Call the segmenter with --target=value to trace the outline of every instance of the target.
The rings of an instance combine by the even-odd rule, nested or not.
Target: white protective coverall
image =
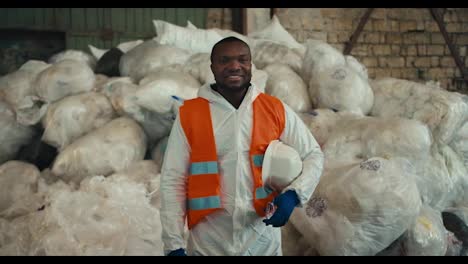
[[[253,117],[253,102],[260,92],[254,86],[250,86],[240,107],[236,109],[224,98],[217,92],[211,89],[210,85],[206,84],[198,91],[198,96],[209,100],[221,181],[221,203],[223,208],[209,215],[190,230],[187,244],[184,236],[186,208],[186,178],[188,174],[190,151],[189,145],[178,117],[176,119],[169,138],[161,174],[161,185],[160,189],[162,197],[161,210],[161,220],[163,228],[163,239],[165,252],[181,248],[186,248],[189,255],[282,255],[281,244],[281,229],[266,225],[256,213],[253,204],[253,178],[249,162],[249,154]],[[294,148],[300,155],[303,161],[303,171],[283,192],[290,189],[295,190],[300,201],[299,207],[307,202],[317,185],[322,172],[324,159],[323,154],[318,144],[306,126],[290,107],[283,103],[286,112],[285,117],[285,128],[280,138],[282,142]]]

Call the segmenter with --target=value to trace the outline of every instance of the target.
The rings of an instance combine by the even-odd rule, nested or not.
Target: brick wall
[[[461,74],[438,27],[428,8],[375,8],[372,13],[359,38],[350,53],[367,67],[370,78],[389,77],[400,78],[420,82],[425,82],[431,80],[439,81],[443,88],[468,93],[468,84],[459,80]],[[277,14],[281,24],[300,42],[304,42],[307,38],[321,39],[343,52],[344,43],[348,41],[366,10],[365,8],[277,8]],[[468,67],[468,8],[445,8],[443,18],[448,32],[466,67]],[[208,11],[207,28],[217,27],[229,29],[232,19],[229,8],[212,8]]]
[[[422,82],[431,80],[440,81],[441,86],[449,90],[456,90],[464,93],[468,92],[468,86],[466,82],[459,81],[461,74],[437,25],[428,8],[376,8],[371,15],[359,38],[350,53],[368,67],[369,76],[373,78],[384,77],[393,77]],[[352,8],[348,9],[336,8],[313,8],[307,9],[279,8],[277,14],[281,23],[298,41],[302,42],[309,38],[322,39],[343,52],[344,43],[348,41],[366,10],[365,8]],[[445,8],[443,18],[448,32],[466,67],[468,67],[468,8]]]

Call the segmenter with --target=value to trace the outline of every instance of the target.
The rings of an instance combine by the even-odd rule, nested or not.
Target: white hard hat
[[[298,177],[302,170],[302,161],[296,150],[278,140],[273,140],[269,145],[264,155],[262,167],[262,178],[266,186],[267,186],[278,192],[280,192],[292,182],[297,177]]]

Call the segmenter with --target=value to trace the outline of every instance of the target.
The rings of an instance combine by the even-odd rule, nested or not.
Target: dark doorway
[[[231,8],[232,16],[232,30],[236,32],[241,34],[245,34],[245,25],[244,27],[245,21],[245,8]]]
[[[0,29],[0,76],[16,71],[19,67],[29,60],[39,60],[46,61],[53,55],[61,51],[65,50],[66,38],[65,32],[44,31],[17,29]]]

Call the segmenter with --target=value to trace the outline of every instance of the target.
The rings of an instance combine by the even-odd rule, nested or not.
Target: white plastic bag
[[[320,146],[324,145],[331,133],[339,123],[344,120],[357,119],[363,118],[361,116],[356,114],[344,111],[342,112],[336,112],[330,109],[316,109],[303,113],[299,113],[299,116],[312,133],[317,142]]]
[[[266,93],[277,97],[292,108],[296,112],[305,112],[311,110],[311,104],[306,84],[303,81],[300,76],[295,73],[290,67],[284,64],[271,64],[264,69],[268,74],[268,80],[265,89]]]
[[[447,250],[447,233],[442,221],[441,212],[433,209],[428,206],[423,206],[420,214],[412,225],[405,234],[405,238],[403,243],[404,247],[405,255],[410,256],[444,256]]]
[[[94,57],[97,62],[107,51],[110,51],[107,49],[101,49],[97,48],[92,45],[88,45],[88,47],[91,53]]]
[[[136,41],[130,41],[121,43],[115,47],[119,49],[124,53],[126,53],[144,42],[143,40],[134,40]],[[105,53],[109,51],[109,49],[101,49],[97,48],[92,45],[88,45],[88,47],[91,53],[94,57],[96,61],[100,61],[99,60]]]
[[[0,218],[0,256],[27,256],[31,245],[31,236],[28,229],[30,220],[29,214],[24,216],[15,218],[14,220],[10,221]]]
[[[435,140],[439,140],[447,144],[451,142],[460,128],[468,121],[468,96],[442,90],[429,88],[422,84],[410,81],[392,78],[381,78],[370,83],[374,93],[374,104],[370,114],[374,116],[385,117],[397,116],[418,120],[428,125],[431,130]]]
[[[214,80],[214,77],[210,65],[211,67],[210,53],[196,53],[191,56],[183,66],[184,71],[190,74],[198,80],[201,84],[205,84]]]
[[[133,41],[129,41],[118,44],[117,47],[119,49],[124,53],[126,53],[130,51],[131,50],[144,42],[143,40],[135,40]]]
[[[0,97],[2,98],[14,107],[19,104],[24,97],[34,95],[34,89],[32,89],[33,76],[27,71],[21,71],[19,70],[4,76],[0,78]]]
[[[64,190],[55,193],[49,209],[47,208],[45,221],[50,223],[51,230],[43,235],[44,245],[46,255],[73,255],[77,256],[110,255],[123,255],[128,241],[129,225],[129,219],[123,217],[119,208],[107,199],[94,192],[72,192]]]
[[[400,159],[385,159],[376,157],[370,159],[333,170],[326,170],[311,198],[302,208],[296,208],[290,219],[294,225],[312,247],[317,249],[320,255],[374,255],[384,249],[400,236],[411,224],[419,214],[421,203],[418,190],[412,174],[412,169],[407,161]]]
[[[366,79],[364,79],[357,73],[348,66],[333,66],[322,70],[314,71],[314,74],[311,78],[309,84],[309,94],[314,105],[320,108],[330,108],[342,111],[347,111],[354,112],[358,114],[366,115],[370,112],[374,102],[374,95],[372,90]]]
[[[270,64],[277,63],[282,63],[287,65],[291,67],[296,73],[300,74],[303,61],[301,54],[294,50],[293,50],[282,44],[266,40],[257,40],[251,48],[252,58],[253,63],[260,69],[262,69]]]
[[[453,139],[449,144],[452,149],[463,159],[464,164],[468,169],[468,122],[466,122],[456,133]]]
[[[115,179],[122,180],[127,180],[132,181],[139,184],[143,184],[146,188],[149,193],[156,190],[152,189],[154,186],[154,181],[159,181],[160,171],[160,166],[155,161],[151,160],[143,160],[132,163],[128,168],[116,172],[108,177]]]
[[[37,78],[37,83],[35,87],[36,92],[40,99],[46,102],[53,102],[70,95],[91,91],[94,87],[95,77],[94,73],[88,65],[80,61],[65,59],[57,62],[40,73]]]
[[[345,56],[346,65],[348,66],[360,75],[360,77],[364,79],[364,80],[368,80],[368,72],[366,66],[361,63],[354,57],[350,55],[345,55],[344,58]]]
[[[417,178],[418,186],[424,203],[429,205],[433,208],[441,211],[447,208],[463,201],[465,195],[468,189],[468,173],[467,169],[464,165],[461,157],[457,155],[455,151],[449,146],[440,142],[434,142],[431,147],[431,156],[424,166],[418,167]]]
[[[161,69],[160,71],[151,74],[142,79],[139,87],[136,92],[136,103],[141,106],[152,111],[162,114],[165,114],[171,112],[173,108],[173,104],[177,103],[173,96],[180,98],[183,100],[196,98],[200,83],[192,76],[182,71],[165,70]]]
[[[27,126],[19,124],[15,119],[15,115],[13,111],[8,104],[0,100],[0,164],[1,164],[11,159],[14,159],[21,147],[26,145],[30,143],[35,133],[32,127]]]
[[[41,207],[43,202],[40,196],[37,195],[38,187],[38,181],[40,176],[40,172],[34,165],[18,161],[8,161],[0,166],[0,217],[10,219],[30,213],[35,211]]]
[[[44,129],[42,140],[47,143],[60,149],[62,149],[74,141],[88,132],[98,128],[115,118],[115,113],[109,100],[102,94],[90,92],[64,98],[50,105],[46,115],[42,122]]]
[[[142,107],[137,104],[135,95],[138,88],[138,86],[123,80],[121,80],[106,86],[103,92],[109,99],[116,112],[121,116],[126,116],[131,118],[139,123],[145,131],[148,141],[149,147],[153,146],[157,141],[170,133],[176,114],[174,110],[166,114],[160,114]]]
[[[43,105],[37,100],[39,99],[36,95],[35,87],[38,74],[49,67],[50,65],[41,61],[30,60],[21,66],[18,71],[11,73],[0,78],[0,98],[2,98],[11,105],[16,114],[16,120],[23,125],[33,125],[39,122],[47,108],[47,105]]]
[[[337,125],[328,136],[327,142],[323,145],[323,150],[327,158],[326,162],[328,166],[337,166],[341,164],[349,164],[357,161],[361,159],[367,159],[376,156],[388,158],[402,157],[408,160],[419,169],[424,168],[429,159],[433,141],[429,130],[427,126],[418,121],[399,118],[388,118],[384,119],[369,117],[364,118],[340,119]]]
[[[260,30],[248,34],[248,37],[258,39],[266,39],[274,41],[282,44],[286,46],[291,49],[295,49],[299,50],[302,55],[305,51],[305,47],[294,39],[294,38],[281,24],[277,16],[275,14],[270,23],[264,28]]]
[[[109,81],[109,77],[105,76],[107,75],[99,74],[95,74],[95,81],[94,86],[92,90],[94,92],[100,92],[102,89],[104,84],[105,84]]]
[[[87,53],[83,51],[70,49],[71,50],[66,50],[58,53],[54,55],[49,59],[48,63],[53,64],[55,64],[63,60],[69,60],[69,59],[82,62],[86,64],[93,70],[94,70],[97,61],[96,58]]]
[[[28,72],[34,77],[31,79],[35,79],[36,76],[41,72],[47,68],[51,66],[51,65],[43,61],[35,60],[29,60],[18,69],[19,70]]]
[[[110,81],[103,85],[101,92],[103,94],[108,98],[112,105],[114,109],[118,114],[122,116],[128,113],[132,112],[132,108],[138,110],[139,108],[134,102],[133,97],[134,99],[134,94],[138,88],[138,85],[132,83],[128,77],[122,77]]]
[[[191,29],[197,29],[197,27],[189,20],[187,20],[187,23],[186,28]]]
[[[36,78],[38,74],[49,67],[51,66],[44,62],[40,61],[30,60],[24,64],[16,71],[12,73],[6,75],[0,78],[0,96],[11,105],[14,109],[21,107],[21,102],[25,97],[34,96],[35,92],[34,87]]]
[[[95,175],[108,175],[116,171],[122,170],[126,168],[136,161],[142,160],[146,152],[146,136],[140,126],[134,121],[128,118],[122,117],[116,119],[76,140],[61,151],[54,162],[52,169],[53,173],[67,182],[71,181],[77,183],[81,182],[84,177]]]
[[[121,219],[126,220],[126,228],[128,232],[126,240],[124,255],[163,255],[163,244],[161,239],[162,227],[159,218],[159,210],[150,205],[150,200],[148,193],[144,184],[137,183],[127,178],[117,177],[111,176],[106,178],[102,177],[92,177],[82,182],[80,191],[92,194],[96,194],[105,199],[107,203],[118,210]],[[107,220],[106,211],[102,211],[105,220]]]
[[[327,43],[319,40],[308,39],[305,43],[306,51],[305,53],[301,70],[302,74],[302,77],[306,83],[309,83],[310,79],[320,71],[324,71],[329,68],[333,67],[344,66],[346,63],[345,59],[342,53]]]
[[[154,40],[161,44],[173,46],[179,48],[184,49],[192,53],[196,53],[205,52],[211,53],[211,50],[215,43],[223,38],[216,30],[212,29],[207,30],[203,29],[192,29],[181,27],[171,23],[160,20],[152,20],[157,34]]]
[[[120,62],[119,69],[121,76],[128,76],[137,82],[138,82],[156,68],[163,66],[174,64],[184,64],[191,55],[188,51],[169,45],[163,45],[153,40],[148,40],[132,49],[121,57]]]
[[[316,254],[307,254],[310,253],[316,253],[315,249],[312,249],[310,245],[307,242],[302,235],[294,226],[291,222],[287,222],[281,229],[282,248],[282,252],[284,256],[303,256],[318,255]]]

